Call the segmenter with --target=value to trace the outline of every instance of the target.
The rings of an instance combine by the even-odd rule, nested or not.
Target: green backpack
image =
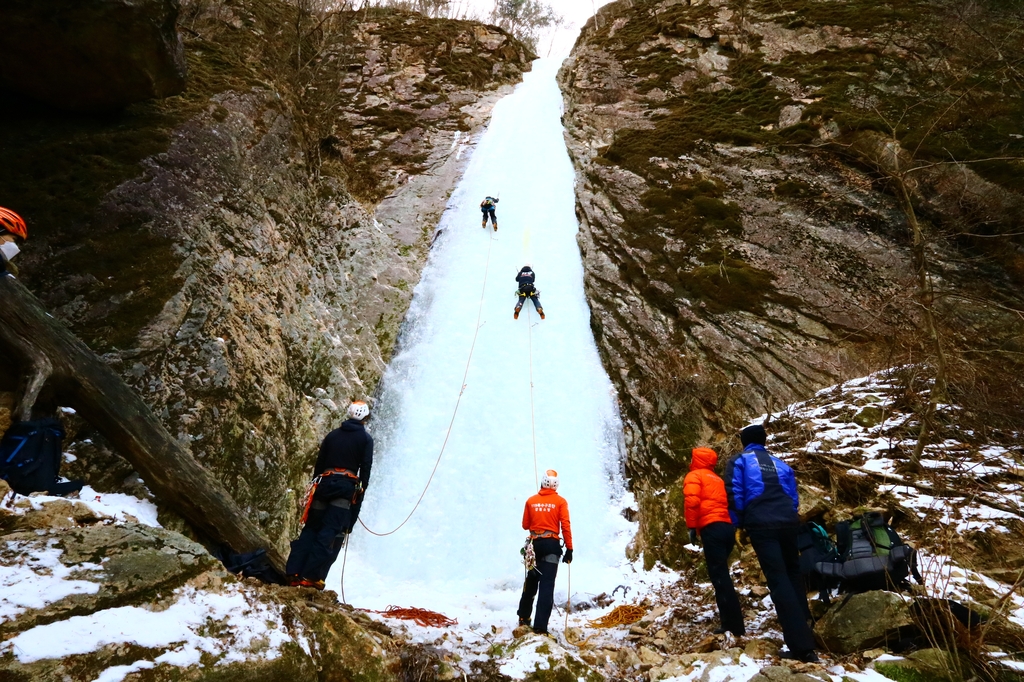
[[[839,562],[831,564],[820,563],[815,566],[824,575],[839,579],[840,591],[853,593],[874,590],[888,590],[901,589],[908,586],[908,577],[912,575],[920,583],[921,578],[917,568],[916,551],[905,543],[879,512],[868,512],[857,518],[838,523],[836,527]]]

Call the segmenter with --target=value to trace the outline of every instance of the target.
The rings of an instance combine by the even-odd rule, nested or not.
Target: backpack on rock
[[[829,604],[829,590],[838,586],[838,581],[833,577],[823,575],[818,568],[819,563],[833,564],[840,561],[840,557],[838,549],[825,528],[817,522],[809,521],[801,526],[797,540],[800,553],[800,572],[808,590],[818,590],[820,600],[826,604]]]
[[[84,481],[59,482],[59,472],[63,457],[62,444],[65,432],[59,420],[52,418],[33,421],[12,423],[0,442],[0,478],[4,479],[17,494],[28,495],[34,492],[45,492],[55,495],[64,495],[80,490]]]
[[[918,582],[922,582],[917,566],[916,550],[905,543],[879,512],[868,512],[857,518],[837,524],[836,529],[840,561],[836,563],[818,562],[815,566],[822,576],[837,578],[840,584],[840,591],[854,593],[875,590],[897,590],[909,587],[908,577],[912,575]]]

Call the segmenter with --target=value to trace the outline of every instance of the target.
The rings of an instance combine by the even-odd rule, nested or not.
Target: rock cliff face
[[[743,420],[841,379],[903,358],[922,345],[918,263],[927,260],[928,288],[943,287],[944,332],[961,335],[977,323],[988,329],[994,347],[1006,348],[1020,327],[997,308],[1020,284],[1021,241],[1009,235],[1023,206],[1018,162],[1000,159],[1020,152],[1020,138],[1006,133],[1021,105],[1019,86],[1011,97],[1001,90],[1006,65],[969,38],[972,29],[996,30],[1008,18],[993,10],[964,18],[951,5],[925,12],[923,3],[897,2],[888,16],[871,3],[769,2],[634,0],[609,4],[587,25],[560,77],[566,100],[566,139],[578,173],[577,193],[586,289],[603,358],[620,394],[631,472],[642,514],[637,550],[647,552],[648,563],[680,557],[679,546],[666,546],[666,533],[682,540],[678,478],[684,473],[691,447],[705,442],[732,449],[732,435]],[[1003,244],[997,250],[962,237],[976,230]],[[908,221],[912,216],[927,224],[917,252]],[[993,104],[984,115],[967,111],[964,97]],[[990,159],[976,166],[948,164],[949,159]],[[949,68],[939,74],[936,55],[942,54]]]
[[[9,112],[3,134],[3,197],[17,197],[32,234],[21,263],[23,279],[59,317],[118,368],[205,465],[214,471],[275,540],[283,544],[292,532],[296,503],[321,437],[341,420],[350,398],[371,396],[393,347],[439,216],[469,154],[464,152],[495,102],[528,68],[528,50],[502,31],[470,22],[429,20],[417,14],[379,10],[331,14],[324,22],[273,2],[187,5],[183,17],[191,80],[183,96],[137,106],[111,119],[80,119],[35,111]],[[85,428],[76,447],[80,472],[100,487],[120,487],[131,468],[109,455]]]

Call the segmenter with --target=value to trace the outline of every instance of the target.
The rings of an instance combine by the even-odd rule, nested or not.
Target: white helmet
[[[554,470],[547,470],[541,479],[540,484],[541,488],[549,488],[555,490],[557,490],[559,484],[558,473]]]
[[[364,420],[369,416],[370,412],[369,408],[366,402],[362,401],[353,401],[348,408],[347,413],[350,418],[360,421]]]

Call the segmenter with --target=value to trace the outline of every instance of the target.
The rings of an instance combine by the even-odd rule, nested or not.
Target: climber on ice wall
[[[537,562],[527,573],[518,610],[519,625],[529,626],[534,597],[537,596],[536,616],[533,622],[533,632],[540,634],[548,634],[548,622],[554,601],[554,588],[559,558],[566,564],[571,564],[573,557],[573,551],[568,502],[556,493],[559,482],[557,472],[548,469],[541,480],[539,493],[528,499],[525,505],[522,527],[530,532],[529,541],[532,545]],[[565,552],[563,557],[559,536],[560,532],[564,536]]]
[[[314,469],[314,476],[307,490],[303,518],[304,526],[298,539],[293,542],[287,563],[286,570],[291,585],[323,589],[325,579],[355,523],[359,505],[368,485],[373,458],[373,439],[364,428],[370,417],[369,407],[365,402],[355,401],[347,409],[348,418],[339,428],[332,431],[323,440]]]
[[[516,293],[518,297],[514,312],[514,319],[518,319],[521,310],[527,298],[531,299],[541,319],[545,319],[543,308],[539,300],[539,291],[535,286],[535,274],[528,263],[519,271],[515,279],[519,285]]]
[[[495,211],[499,199],[488,196],[480,203],[482,214],[482,228],[486,228],[488,217],[490,217],[494,231],[497,231],[498,227]]]

